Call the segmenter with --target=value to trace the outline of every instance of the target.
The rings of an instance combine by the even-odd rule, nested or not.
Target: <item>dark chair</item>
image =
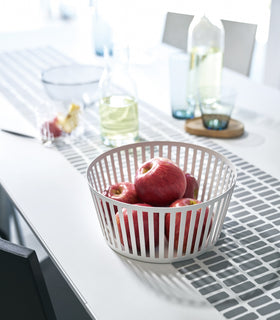
[[[0,311],[1,319],[10,320],[26,319],[31,320],[88,320],[93,319],[88,314],[72,291],[70,287],[49,258],[45,259],[40,265],[35,251],[22,246],[17,245],[5,240],[0,239]]]
[[[9,196],[0,183],[0,237],[6,240],[10,240],[11,236],[10,232],[11,226],[12,221],[13,223],[15,228],[17,239],[19,244],[24,245],[24,241],[23,236],[15,207]]]

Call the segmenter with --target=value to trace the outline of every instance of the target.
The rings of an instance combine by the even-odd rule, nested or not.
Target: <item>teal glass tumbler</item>
[[[198,95],[199,105],[203,124],[206,129],[215,130],[222,130],[227,129],[236,100],[236,92],[234,89],[227,87],[207,87],[205,88],[200,88]]]
[[[170,89],[170,101],[172,113],[172,116],[177,119],[192,119],[194,116],[195,105],[193,100],[189,98],[187,90],[188,86],[189,68],[190,59],[188,54],[184,52],[177,52],[170,55],[169,60]]]

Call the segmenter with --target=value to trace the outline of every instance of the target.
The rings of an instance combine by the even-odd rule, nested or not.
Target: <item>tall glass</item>
[[[169,60],[170,89],[170,100],[172,112],[172,116],[177,119],[190,119],[194,117],[194,109],[195,105],[187,107],[187,103],[188,97],[187,98],[188,77],[188,73],[190,60],[190,56],[184,52],[177,52],[170,55]]]

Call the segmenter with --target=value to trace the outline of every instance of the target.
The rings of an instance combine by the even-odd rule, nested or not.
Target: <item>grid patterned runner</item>
[[[200,144],[213,149],[225,155],[236,165],[238,173],[237,184],[223,228],[221,236],[214,249],[196,258],[173,264],[174,268],[203,296],[227,319],[244,320],[264,319],[271,320],[280,320],[280,213],[280,181],[217,144],[213,140],[201,137],[190,136],[184,132],[183,123],[172,118],[147,103],[140,101],[139,106],[140,132],[141,138],[145,140],[174,140]],[[0,92],[35,126],[34,107],[48,99],[40,82],[41,71],[49,67],[75,62],[49,46],[27,50],[9,52],[0,54]],[[97,156],[108,149],[101,142],[99,134],[98,110],[94,107],[86,109],[84,117],[86,131],[82,138],[70,144],[60,143],[55,146],[65,157],[81,174],[85,175],[88,164]]]

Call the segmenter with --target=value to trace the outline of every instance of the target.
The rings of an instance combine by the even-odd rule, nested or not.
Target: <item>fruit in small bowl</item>
[[[195,219],[191,249],[191,253],[193,253],[197,235],[200,217],[202,211],[200,207],[197,211],[192,213],[192,210],[187,211],[186,216],[185,226],[183,228],[184,232],[183,241],[183,252],[185,252],[187,245],[188,237],[190,230],[191,218],[192,214],[195,214]],[[202,202],[196,199],[187,198],[183,198],[177,200],[170,205],[171,208],[178,207],[188,207],[192,205],[199,204]],[[180,231],[180,226],[182,213],[180,211],[176,213],[175,221],[174,240],[174,250],[178,250],[179,239]],[[200,248],[202,244],[203,239],[205,232],[207,220],[210,208],[206,207],[205,214],[201,231],[201,234],[198,248]],[[165,217],[165,233],[168,240],[169,240],[170,230],[170,224],[171,214],[167,213]],[[209,229],[208,234],[209,235],[212,225],[212,220],[211,220]]]
[[[59,113],[57,117],[57,121],[62,131],[68,134],[69,134],[76,129],[79,124],[79,119],[81,111],[81,109],[79,105],[72,103],[71,103],[69,107],[69,109],[66,115],[64,116],[63,114]]]
[[[148,212],[143,210],[140,215],[143,220],[144,237],[145,247],[148,252],[149,249],[149,242],[150,244],[149,233]],[[140,237],[138,219],[137,214],[137,210],[132,210],[132,215],[134,231],[135,235],[136,245],[138,252],[140,249]],[[132,243],[128,217],[129,215],[126,208],[123,208],[122,212],[123,214],[125,229],[129,249],[132,250]],[[157,246],[159,239],[159,214],[154,212],[153,214],[154,240],[154,245]],[[124,240],[122,232],[119,212],[116,213],[116,218],[121,244],[124,245]],[[136,203],[135,205],[139,206],[148,207],[152,207],[151,205],[143,203]]]
[[[184,194],[186,187],[186,181],[185,174],[177,164],[170,160],[165,158],[158,157],[150,160],[141,165],[138,169],[135,176],[135,186],[138,197],[141,202],[147,203],[153,206],[168,206],[177,199],[181,198]]]
[[[43,115],[39,111],[37,115],[38,126],[40,130],[41,138],[43,143],[49,143],[55,142],[58,138],[65,137],[69,136],[78,127],[80,114],[80,106],[72,103],[69,107],[68,111],[65,115],[57,111],[56,116],[48,114],[52,111],[45,110]],[[44,120],[46,119],[52,119],[50,120]]]
[[[48,140],[52,140],[52,139],[60,137],[62,134],[63,133],[59,125],[57,117],[56,116],[53,120],[47,121],[44,122],[41,127],[41,135],[43,139]]]

